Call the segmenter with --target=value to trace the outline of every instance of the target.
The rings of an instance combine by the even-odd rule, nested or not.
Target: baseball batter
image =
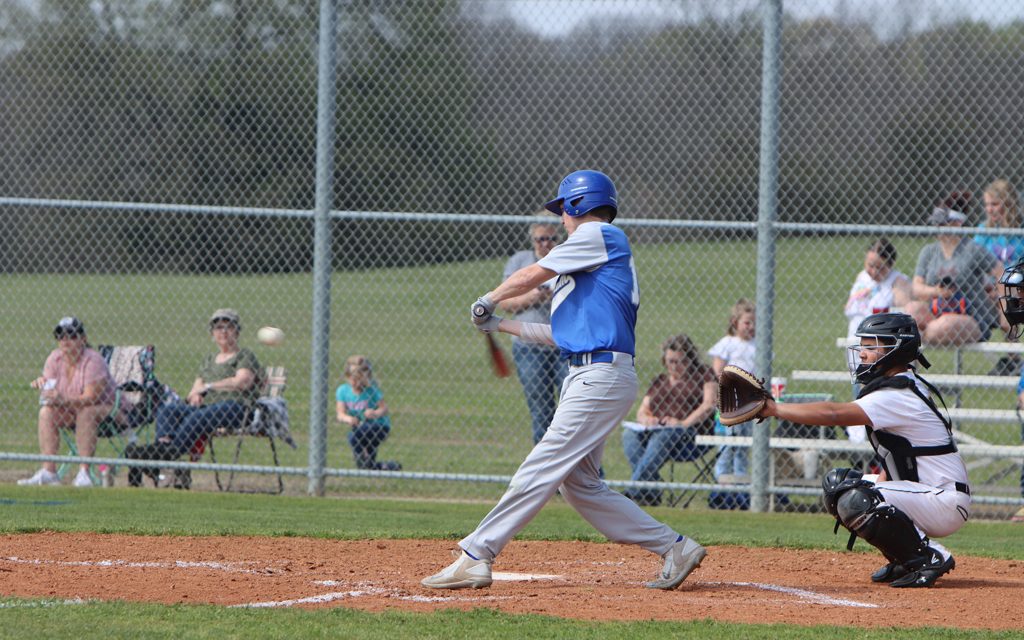
[[[823,480],[825,508],[852,533],[850,547],[856,535],[881,551],[888,563],[873,573],[870,580],[896,587],[928,587],[956,566],[950,551],[930,538],[947,536],[959,530],[969,517],[971,500],[966,467],[953,439],[950,422],[931,399],[930,392],[942,399],[938,390],[915,373],[914,361],[930,366],[921,352],[921,335],[912,316],[900,313],[881,313],[864,318],[855,332],[861,343],[849,348],[851,376],[863,386],[855,402],[839,403],[777,404],[770,398],[759,416],[774,416],[800,424],[845,426],[866,425],[870,442],[882,461],[883,473],[872,477],[850,469],[832,469]]]
[[[569,239],[535,263],[518,270],[472,306],[471,319],[484,332],[503,331],[529,342],[556,345],[570,366],[551,425],[514,475],[504,496],[473,532],[460,542],[456,560],[442,571],[421,581],[424,587],[452,589],[488,587],[492,582],[491,564],[508,542],[539,512],[556,491],[593,526],[612,541],[638,545],[665,558],[660,576],[646,586],[661,589],[675,589],[701,562],[707,553],[702,546],[654,519],[626,497],[610,489],[600,477],[599,469],[606,439],[631,408],[639,388],[634,367],[635,331],[639,294],[635,266],[626,234],[610,224],[617,214],[617,192],[609,177],[597,171],[585,170],[572,173],[561,182],[557,197],[544,206],[560,217]],[[529,291],[556,276],[550,325],[506,320],[492,315],[497,303]]]

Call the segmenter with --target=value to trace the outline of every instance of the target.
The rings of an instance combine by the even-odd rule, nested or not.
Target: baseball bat
[[[503,378],[510,376],[510,369],[504,353],[501,349],[493,335],[489,333],[485,333],[488,350],[496,377]],[[475,317],[481,318],[487,314],[487,309],[480,305],[474,305],[472,311]]]
[[[494,336],[486,332],[485,336],[487,343],[489,353],[494,369],[495,375],[500,378],[504,378],[510,376],[510,368],[505,354],[498,344]]]

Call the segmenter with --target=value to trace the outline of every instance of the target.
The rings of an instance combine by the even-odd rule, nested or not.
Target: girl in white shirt
[[[862,321],[869,315],[891,311],[905,306],[909,299],[910,281],[906,275],[893,268],[897,257],[896,249],[887,238],[881,237],[874,241],[867,250],[864,260],[864,268],[857,276],[850,291],[845,307],[845,314],[848,320],[848,339],[855,340],[855,332]]]
[[[739,300],[731,309],[727,334],[708,351],[713,360],[712,365],[717,379],[726,365],[734,365],[756,374],[755,359],[755,308],[752,302],[744,298]],[[723,475],[748,476],[748,458],[746,448],[740,447],[725,446],[720,448],[714,471],[715,478],[720,482]],[[724,435],[749,436],[752,432],[752,422],[748,422],[730,427],[716,426],[716,432],[721,428]]]
[[[910,299],[910,279],[903,273],[893,268],[897,257],[897,250],[886,237],[880,237],[869,246],[864,259],[864,268],[857,276],[850,291],[845,307],[845,314],[848,320],[848,340],[857,342],[855,334],[858,327],[865,318],[876,313],[885,313],[902,309]],[[855,442],[864,442],[866,438],[866,429],[862,426],[851,426],[846,429],[848,440]],[[859,393],[859,385],[854,385],[854,397]]]

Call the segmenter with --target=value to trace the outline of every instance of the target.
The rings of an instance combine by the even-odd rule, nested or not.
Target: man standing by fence
[[[514,336],[512,351],[519,380],[522,385],[531,417],[533,445],[540,441],[553,418],[556,406],[556,398],[567,372],[566,365],[557,348],[552,345],[532,343]],[[514,319],[524,322],[550,324],[550,319],[553,282],[545,282],[523,294],[503,300],[498,306],[502,311],[515,314]],[[548,255],[559,240],[557,226],[552,223],[534,223],[528,228],[532,249],[515,252],[506,263],[503,276],[505,280],[521,268],[534,264]]]

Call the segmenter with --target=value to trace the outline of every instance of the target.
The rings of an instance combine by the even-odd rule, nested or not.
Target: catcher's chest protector
[[[918,396],[939,419],[947,429],[950,439],[947,444],[935,446],[915,446],[906,438],[887,431],[878,431],[866,426],[869,441],[877,454],[890,480],[902,480],[919,482],[917,457],[945,455],[956,452],[957,448],[951,432],[951,425],[939,411],[933,401],[918,389],[913,379],[903,376],[895,376],[875,380],[865,386],[859,395],[858,399],[881,389],[908,389]],[[922,379],[924,383],[934,390],[931,385]],[[935,390],[941,400],[941,395]]]

